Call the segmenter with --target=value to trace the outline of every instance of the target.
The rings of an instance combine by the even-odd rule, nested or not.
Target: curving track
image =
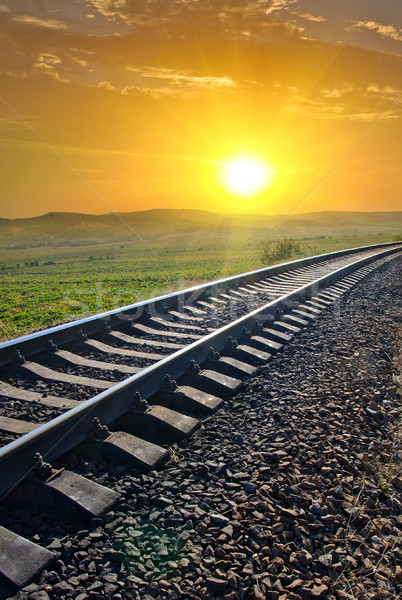
[[[342,294],[379,265],[401,255],[401,244],[388,244],[329,254],[241,275],[78,321],[0,344],[0,440],[5,445],[0,450],[0,492],[4,497],[44,502],[46,506],[63,501],[67,510],[80,517],[100,515],[118,500],[118,494],[64,470],[55,471],[42,460],[53,461],[73,448],[81,456],[102,455],[112,462],[125,463],[139,470],[153,469],[169,456],[167,444],[192,435],[204,417],[217,409],[227,396],[231,395],[287,342]],[[6,530],[0,529],[0,572],[16,586],[22,586],[52,560],[51,553],[33,545],[28,548],[33,561],[20,565],[15,555],[8,555],[4,549],[25,541]]]

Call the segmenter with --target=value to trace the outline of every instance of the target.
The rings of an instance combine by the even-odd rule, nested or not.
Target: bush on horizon
[[[264,242],[261,256],[261,260],[264,264],[276,262],[292,258],[296,256],[302,256],[304,252],[302,247],[299,242],[285,236],[283,239],[276,240],[275,243],[268,242]]]

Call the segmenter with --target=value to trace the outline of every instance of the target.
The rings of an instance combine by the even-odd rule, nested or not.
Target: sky
[[[87,0],[0,0],[0,218],[28,217],[54,211],[95,213],[126,212],[156,208],[192,208],[227,213],[277,214],[323,210],[401,210],[402,168],[402,0]],[[222,187],[221,168],[240,158],[265,164],[274,175],[268,186],[249,198]]]

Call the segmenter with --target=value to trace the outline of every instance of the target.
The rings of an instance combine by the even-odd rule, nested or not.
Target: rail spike
[[[134,398],[132,403],[130,407],[130,412],[133,413],[143,413],[147,411],[149,407],[148,402],[144,399],[142,398],[141,393],[137,392],[134,394]]]
[[[261,332],[264,328],[261,322],[257,321],[256,321],[254,325],[253,330],[252,329],[253,334],[257,334]]]
[[[93,440],[98,441],[102,441],[106,439],[110,434],[110,432],[107,426],[102,424],[98,418],[94,416],[93,422],[93,426],[92,431],[90,436]]]
[[[244,340],[246,340],[250,339],[251,335],[249,331],[244,327],[243,328],[240,338]]]
[[[215,351],[214,347],[211,346],[209,350],[208,357],[209,360],[217,361],[221,358],[219,353],[216,351]]]
[[[23,356],[19,350],[16,350],[15,355],[15,361],[18,365],[22,365],[25,361],[25,357]]]
[[[234,350],[237,348],[238,344],[236,340],[235,340],[230,336],[229,336],[226,344],[226,348],[230,350]]]
[[[151,318],[151,314],[148,308],[146,306],[143,311],[141,316],[144,321],[149,321]]]
[[[111,328],[109,324],[105,322],[104,323],[103,329],[105,333],[109,333],[111,332]]]
[[[187,373],[191,375],[198,375],[200,372],[200,368],[198,364],[192,359],[187,369]]]
[[[168,314],[169,312],[169,308],[165,302],[163,302],[159,308],[159,312],[162,314]]]
[[[177,389],[177,385],[175,381],[169,376],[171,375],[166,374],[165,376],[164,383],[163,387],[165,391],[173,392]]]
[[[53,353],[57,352],[58,350],[58,346],[52,341],[54,340],[49,340],[47,346],[48,344],[48,350]]]
[[[88,339],[87,336],[81,328],[78,332],[78,337],[80,341],[84,342]]]
[[[53,468],[51,464],[44,461],[42,455],[39,453],[35,453],[34,458],[34,464],[33,471],[34,475],[35,475],[41,479],[46,479],[50,477],[53,473]]]
[[[299,303],[297,300],[293,299],[289,299],[284,302],[285,310],[292,310],[299,307]]]

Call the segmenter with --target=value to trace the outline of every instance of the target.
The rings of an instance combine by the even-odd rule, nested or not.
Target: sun
[[[218,182],[223,189],[230,194],[242,198],[251,198],[259,195],[272,186],[275,176],[275,169],[265,161],[254,158],[237,158],[219,163],[217,176]]]

